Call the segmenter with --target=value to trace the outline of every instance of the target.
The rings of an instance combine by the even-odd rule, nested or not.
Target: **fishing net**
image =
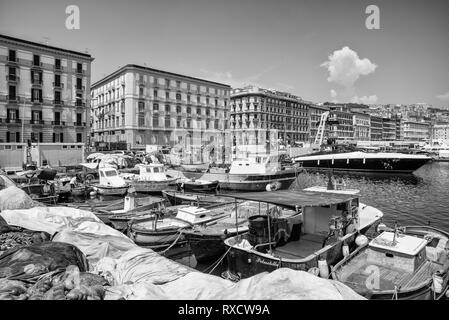
[[[82,252],[76,247],[70,244],[58,242],[42,242],[44,243],[35,244],[13,248],[3,253],[0,257],[0,279],[5,278],[9,280],[19,280],[32,283],[36,282],[40,276],[52,271],[63,270],[68,266],[72,265],[77,267],[81,271],[88,271],[88,263],[86,258]]]

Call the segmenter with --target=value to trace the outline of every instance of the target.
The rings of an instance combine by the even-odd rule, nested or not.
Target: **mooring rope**
[[[208,267],[204,270],[203,269],[203,273],[207,272],[211,267],[213,267],[211,271],[207,273],[211,274],[216,268],[223,260],[232,248],[233,247],[229,247],[227,251],[216,261],[213,263]]]
[[[160,254],[164,254],[175,245],[178,241],[182,234],[182,230],[181,229],[177,237],[173,243],[167,248],[164,250],[160,252]]]

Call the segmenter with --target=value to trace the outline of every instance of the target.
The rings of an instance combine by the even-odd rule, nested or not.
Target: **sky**
[[[0,33],[50,45],[90,53],[95,59],[92,64],[92,83],[125,65],[132,63],[228,84],[234,87],[252,84],[267,88],[291,92],[309,101],[318,102],[330,101],[387,104],[429,103],[436,107],[449,107],[449,0],[412,1],[408,0],[289,0],[266,1],[262,0],[131,0],[126,1],[108,0],[28,0],[0,0]],[[72,30],[66,29],[66,8],[70,5],[77,5],[80,11],[80,29]],[[365,23],[370,14],[364,11],[370,4],[379,7],[379,29],[368,29]]]

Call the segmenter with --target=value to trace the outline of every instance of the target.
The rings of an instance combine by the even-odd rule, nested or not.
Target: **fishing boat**
[[[376,173],[410,174],[418,169],[431,160],[430,156],[418,154],[410,154],[387,152],[361,152],[361,151],[337,153],[330,151],[323,151],[311,155],[301,156],[293,158],[293,162],[308,170],[317,170],[317,171],[333,169],[334,171],[349,172]]]
[[[378,209],[360,203],[358,195],[341,193],[336,190],[330,190],[326,192],[281,190],[273,192],[234,193],[226,195],[236,199],[261,202],[261,208],[273,206],[296,211],[300,215],[300,219],[291,220],[274,217],[269,214],[257,216],[249,219],[249,232],[231,237],[224,240],[227,253],[228,270],[222,275],[232,279],[246,278],[265,271],[269,272],[281,267],[306,271],[319,269],[321,277],[328,277],[329,273],[328,266],[338,263],[343,257],[343,247],[354,248],[357,238],[367,232],[374,224],[378,223],[383,215]]]
[[[222,207],[230,213],[227,217],[217,220],[213,223],[194,226],[189,230],[184,231],[185,236],[193,253],[198,262],[204,262],[219,258],[226,251],[225,246],[223,241],[228,238],[247,232],[249,229],[249,224],[248,222],[251,217],[259,214],[259,202],[245,201],[244,202],[228,204]],[[294,210],[285,210],[279,209],[276,214],[277,218],[294,219],[297,214]],[[269,210],[274,211],[278,209],[273,206]]]
[[[294,165],[285,166],[280,163],[278,154],[269,154],[265,155],[250,155],[246,158],[233,160],[231,164],[228,172],[220,172],[220,171],[201,173],[184,172],[185,177],[199,179],[207,181],[219,181],[219,185],[220,189],[239,191],[270,191],[288,188],[296,178],[298,173],[301,169]]]
[[[212,181],[203,180],[199,179],[191,178],[193,179],[188,179],[178,180],[177,184],[178,190],[181,190],[191,192],[214,192],[218,189],[219,182],[218,180]]]
[[[164,250],[178,246],[185,245],[187,242],[183,231],[197,225],[211,223],[218,219],[222,218],[230,214],[221,208],[216,210],[192,206],[179,208],[175,217],[161,217],[159,214],[154,217],[136,221],[131,221],[130,223],[128,235],[137,245],[150,248],[157,251]]]
[[[162,191],[162,195],[173,205],[187,204],[191,205],[204,206],[216,204],[221,203],[229,203],[233,201],[229,199],[230,198],[204,193],[180,192],[176,190],[167,189]]]
[[[429,300],[437,300],[443,298],[448,289],[449,252],[448,247],[449,233],[429,226],[407,226],[398,228],[396,225],[394,229],[385,228],[381,234],[358,248],[333,267],[331,274],[332,278],[344,283],[358,293],[370,299]]]
[[[124,179],[129,182],[130,185],[135,188],[137,192],[142,193],[159,193],[163,190],[167,188],[170,184],[175,183],[177,179],[175,178],[167,177],[166,170],[163,164],[159,164],[153,163],[154,164],[138,165],[137,166],[139,169],[139,175],[131,174],[120,174]]]
[[[129,185],[123,178],[119,176],[118,171],[114,168],[99,168],[99,183],[94,185],[93,186],[94,191],[101,195],[125,195],[129,187]]]

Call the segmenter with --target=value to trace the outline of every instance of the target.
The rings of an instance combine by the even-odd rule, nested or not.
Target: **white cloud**
[[[354,85],[360,76],[372,74],[378,66],[366,58],[360,59],[357,53],[345,45],[342,49],[334,51],[328,58],[329,59],[319,66],[326,67],[329,73],[328,82],[332,82],[340,85],[345,88],[347,93],[350,93],[354,91]]]
[[[437,98],[441,100],[449,100],[449,92],[439,95],[437,95]]]
[[[334,98],[337,96],[337,92],[333,89],[331,89],[330,91],[330,95],[333,99]]]
[[[378,98],[377,95],[373,95],[369,96],[363,96],[361,97],[355,96],[351,98],[351,102],[354,103],[371,104],[372,104],[376,103]]]

